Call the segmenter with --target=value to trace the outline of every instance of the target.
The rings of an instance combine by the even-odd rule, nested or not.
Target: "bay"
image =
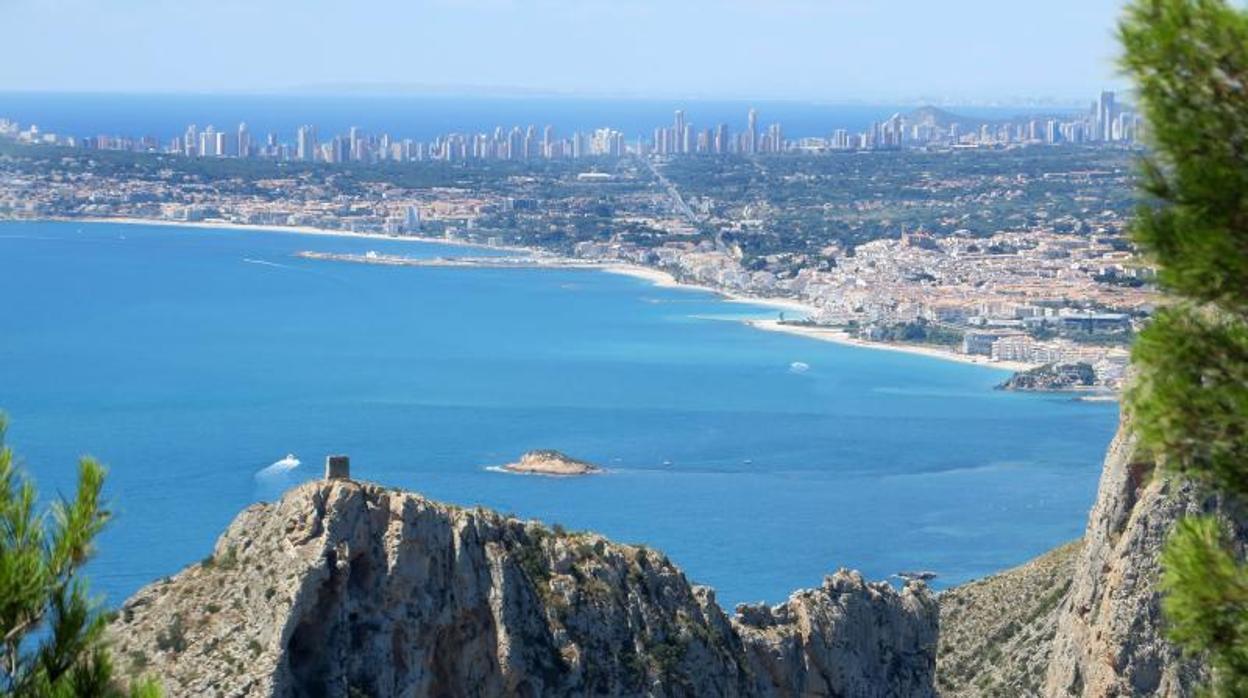
[[[349,453],[356,476],[463,505],[482,505],[662,549],[696,581],[716,587],[721,602],[776,601],[843,565],[879,579],[908,568],[938,571],[937,586],[957,583],[1014,565],[1081,534],[1117,414],[1116,405],[994,391],[1007,372],[924,357],[833,344],[749,328],[740,319],[773,316],[775,310],[598,271],[380,267],[299,259],[297,251],[377,252],[432,256],[465,253],[458,247],[400,241],[103,223],[0,222],[0,295],[4,300],[0,355],[0,406],[11,418],[8,439],[47,495],[72,492],[76,457],[89,452],[109,465],[108,495],[117,516],[101,539],[92,582],[114,604],[142,585],[207,556],[217,535],[240,509],[319,474],[325,454]],[[489,471],[532,448],[556,448],[609,468],[603,476],[559,480]],[[284,478],[256,475],[289,452],[304,462]]]

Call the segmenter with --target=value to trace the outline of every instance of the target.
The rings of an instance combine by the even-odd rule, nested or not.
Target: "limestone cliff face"
[[[933,696],[938,611],[933,597],[920,582],[899,591],[844,571],[774,607],[742,607],[740,617],[727,617],[708,588],[694,586],[661,554],[643,547],[620,545],[593,534],[562,532],[477,509],[461,509],[374,485],[340,480],[310,483],[289,492],[279,503],[250,506],[219,539],[212,557],[170,579],[146,587],[127,602],[109,632],[122,665],[158,676],[172,696],[494,696],[652,695],[669,696]]]
[[[1046,679],[1046,696],[1123,696],[1140,695],[1191,696],[1203,676],[1199,664],[1182,658],[1177,648],[1165,640],[1158,583],[1159,555],[1175,522],[1185,514],[1220,510],[1216,501],[1199,495],[1191,484],[1156,473],[1151,459],[1140,454],[1128,420],[1124,420],[1107,456],[1095,504],[1089,518],[1081,554],[1076,563],[1070,590],[1060,609],[1057,629]],[[1241,517],[1238,540],[1248,540]]]

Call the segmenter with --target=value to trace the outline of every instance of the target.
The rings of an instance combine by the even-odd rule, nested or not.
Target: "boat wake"
[[[292,269],[293,267],[283,264],[261,259],[243,258],[243,262],[247,263],[286,269]]]
[[[288,454],[285,457],[273,463],[256,473],[256,477],[261,478],[272,477],[286,474],[292,471],[301,465],[301,461],[293,454]]]

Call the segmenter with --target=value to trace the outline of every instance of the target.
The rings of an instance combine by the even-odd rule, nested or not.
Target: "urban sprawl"
[[[358,128],[320,141],[315,125],[298,126],[293,143],[283,141],[273,132],[258,140],[243,122],[235,129],[188,126],[183,135],[162,144],[158,138],[111,135],[79,136],[41,132],[36,124],[23,129],[13,121],[0,119],[0,134],[23,142],[101,150],[178,154],[190,157],[232,157],[333,163],[432,160],[574,158],[597,156],[703,154],[748,154],[892,149],[908,147],[971,147],[1034,144],[1130,143],[1136,141],[1143,123],[1132,110],[1118,107],[1114,92],[1106,90],[1085,114],[1029,118],[1022,121],[937,123],[934,118],[908,118],[899,113],[856,134],[837,128],[830,136],[786,139],[780,122],[761,127],[757,110],[749,109],[745,129],[736,134],[726,123],[699,130],[687,120],[684,110],[676,110],[672,125],[656,127],[649,141],[637,137],[630,144],[622,131],[605,127],[559,139],[553,126],[497,127],[490,133],[451,133],[426,142],[383,134],[365,134]]]
[[[739,133],[724,125],[698,130],[681,112],[645,140],[608,128],[558,138],[551,127],[496,129],[491,133],[450,134],[425,142],[352,132],[320,141],[313,126],[298,127],[293,144],[270,134],[257,141],[243,125],[228,131],[191,127],[170,142],[120,136],[67,136],[0,119],[0,218],[134,219],[312,228],[530,247],[568,259],[634,264],[666,271],[683,281],[747,296],[801,301],[810,311],[786,314],[776,328],[799,332],[835,331],[859,340],[918,345],[1038,368],[1016,382],[1022,389],[1115,388],[1120,381],[1130,339],[1156,303],[1151,274],[1125,236],[1124,223],[1133,203],[1131,181],[1141,120],[1106,91],[1085,113],[984,121],[927,108],[893,116],[858,134],[837,128],[827,137],[786,138],[780,124],[761,126],[753,109]]]

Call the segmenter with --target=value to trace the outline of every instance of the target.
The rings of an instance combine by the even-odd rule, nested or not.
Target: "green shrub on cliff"
[[[1248,494],[1248,14],[1220,0],[1133,0],[1120,27],[1125,67],[1137,85],[1154,152],[1144,166],[1143,187],[1146,197],[1134,220],[1133,235],[1159,266],[1159,281],[1172,297],[1137,341],[1133,357],[1139,373],[1127,403],[1140,437],[1167,470],[1188,476],[1228,502],[1225,511],[1240,512]],[[1213,671],[1212,692],[1218,695],[1248,695],[1248,570],[1217,519],[1199,518],[1182,521],[1171,536],[1163,557],[1165,609],[1172,639],[1206,659]]]
[[[81,459],[76,496],[55,502],[46,513],[37,511],[37,494],[33,484],[17,472],[13,451],[4,444],[5,419],[0,414],[0,631],[3,639],[0,660],[0,696],[73,696],[85,698],[128,695],[116,685],[111,659],[101,639],[107,619],[87,596],[87,585],[80,571],[93,552],[93,541],[108,520],[110,514],[100,503],[105,471],[94,459]],[[140,683],[128,694],[147,698],[160,695],[152,684]]]

